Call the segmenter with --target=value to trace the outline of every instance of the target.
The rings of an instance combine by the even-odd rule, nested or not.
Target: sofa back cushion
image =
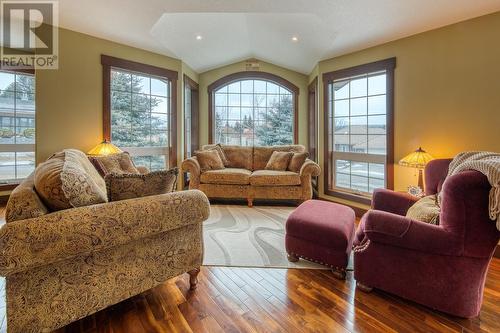
[[[253,170],[264,170],[271,156],[274,151],[284,152],[288,152],[301,153],[306,151],[305,147],[301,145],[283,145],[281,146],[255,147],[253,151]]]
[[[34,181],[35,189],[46,206],[52,211],[84,206],[107,202],[106,186],[105,182],[83,152],[73,149],[68,149],[54,155],[35,169],[34,176]]]
[[[227,163],[226,167],[231,168],[241,168],[249,170],[253,170],[252,165],[253,167],[252,158],[254,147],[248,147],[228,145],[221,145],[227,159]],[[202,147],[203,150],[214,149],[215,145],[206,145]]]
[[[6,223],[43,216],[49,212],[46,206],[45,206],[36,192],[34,186],[34,175],[33,173],[29,176],[14,189],[10,195],[6,208]]]
[[[140,173],[134,164],[128,152],[121,152],[123,153],[114,154],[103,156],[90,156],[88,157],[92,164],[102,177],[104,177],[108,174],[140,174]]]

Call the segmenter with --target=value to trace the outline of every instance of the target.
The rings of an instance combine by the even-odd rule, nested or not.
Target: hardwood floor
[[[60,329],[55,333],[84,332],[100,333],[211,332],[413,332],[500,332],[500,259],[494,259],[488,273],[482,310],[479,317],[470,320],[452,317],[379,291],[375,291],[369,294],[356,290],[352,272],[348,272],[346,282],[335,279],[330,271],[313,270],[221,267],[203,267],[199,276],[198,289],[189,292],[189,276],[185,274],[170,280],[152,289]],[[0,312],[1,332],[6,331],[4,279],[0,280],[1,295]],[[5,212],[0,208],[0,217]]]

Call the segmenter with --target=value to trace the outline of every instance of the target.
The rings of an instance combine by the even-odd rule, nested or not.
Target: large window
[[[175,85],[177,73],[160,68],[131,62],[119,59],[103,56],[102,61],[104,68],[104,97],[105,101],[104,128],[104,137],[122,149],[129,152],[137,165],[145,166],[152,170],[164,169],[176,165],[175,152],[175,115],[176,111],[175,102]]]
[[[362,202],[366,202],[375,188],[392,188],[392,143],[393,73],[395,65],[395,58],[324,74],[327,118],[325,124],[326,141],[325,154],[327,171],[325,175],[328,194],[343,196],[350,199],[357,198]]]
[[[221,79],[209,86],[210,105],[210,142],[221,143],[231,145],[254,146],[262,146],[291,144],[296,142],[297,118],[297,104],[298,88],[286,80],[268,73],[252,72],[235,73]]]
[[[22,179],[27,177],[35,169],[35,78],[33,74],[13,72],[0,71],[0,184],[18,183]]]

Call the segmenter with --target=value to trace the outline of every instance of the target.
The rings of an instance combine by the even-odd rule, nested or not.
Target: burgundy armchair
[[[373,196],[372,209],[363,216],[355,236],[354,245],[354,276],[360,289],[366,291],[377,288],[441,311],[457,316],[470,318],[479,315],[488,266],[500,237],[494,221],[489,219],[488,208],[490,185],[484,175],[476,171],[465,171],[450,177],[443,184],[451,159],[430,161],[425,170],[426,195],[435,194],[442,186],[442,196],[440,222],[438,226],[410,219],[405,217],[406,211],[417,199],[407,194],[382,189],[376,190]]]

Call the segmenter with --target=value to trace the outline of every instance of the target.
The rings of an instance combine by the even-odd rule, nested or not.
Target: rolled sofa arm
[[[6,276],[35,267],[116,246],[185,226],[200,223],[209,217],[209,203],[207,198],[200,190],[177,192],[70,209],[56,212],[35,218],[8,223],[0,229],[0,275]]]
[[[190,176],[189,183],[189,188],[192,189],[198,189],[200,184],[200,180],[201,168],[198,162],[196,157],[190,157],[182,162],[181,167],[182,171],[185,172],[189,172]]]
[[[418,198],[406,193],[395,192],[395,191],[384,189],[375,189],[372,198],[372,207],[373,209],[392,213],[403,216],[407,213],[408,210],[414,203],[418,201]]]
[[[299,173],[301,177],[304,176],[319,176],[321,173],[321,169],[319,165],[313,161],[309,159],[307,159],[301,168],[300,173]]]
[[[370,241],[407,249],[428,253],[444,255],[460,255],[463,250],[461,239],[452,233],[446,231],[442,227],[414,220],[394,214],[375,210],[369,210],[363,217],[362,225],[364,229],[363,232]]]

